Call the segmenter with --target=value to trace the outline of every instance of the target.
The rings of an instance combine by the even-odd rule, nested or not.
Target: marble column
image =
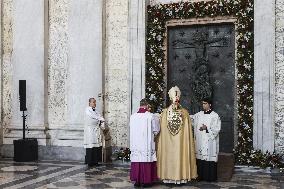
[[[48,90],[48,133],[47,133],[49,140],[50,138],[49,144],[54,145],[54,141],[56,144],[57,136],[57,129],[59,129],[66,125],[67,103],[67,92],[66,87],[68,59],[68,20],[69,0],[49,0],[49,35],[48,74]]]
[[[275,106],[274,102],[275,94],[275,0],[268,0],[264,1],[260,0],[255,0],[254,3],[254,38],[255,36],[254,43],[254,115],[253,136],[253,140],[254,148],[259,149],[263,151],[268,151],[272,152],[274,149],[274,110]]]
[[[124,147],[128,145],[128,124],[130,111],[129,106],[130,99],[129,94],[129,62],[128,53],[129,55],[128,46],[128,0],[107,0],[105,6],[106,9],[105,16],[105,63],[105,113],[107,124],[109,125],[112,137],[112,145],[115,146],[124,146]]]
[[[276,80],[275,89],[275,151],[278,153],[283,154],[284,152],[284,0],[276,0],[276,32],[275,34],[276,36],[275,64],[275,82]]]
[[[130,0],[129,3],[129,38],[128,36],[129,42],[129,53],[130,87],[129,85],[131,103],[130,104],[130,109],[132,114],[137,111],[139,107],[139,103],[141,99],[145,97],[145,62],[146,36],[145,32],[146,28],[146,17],[145,19],[147,1],[143,0]]]
[[[49,96],[48,107],[48,113],[49,127],[52,127],[56,125],[64,125],[66,121],[66,113],[67,109],[66,96],[66,89],[67,67],[68,56],[67,53],[67,43],[68,37],[67,33],[68,5],[68,0],[62,0],[59,1],[55,0],[50,0],[49,3],[49,51],[48,74],[48,92]]]

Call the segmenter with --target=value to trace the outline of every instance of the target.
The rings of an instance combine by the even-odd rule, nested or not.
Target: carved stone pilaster
[[[2,66],[2,74],[3,72],[2,79],[2,90],[3,88],[2,95],[3,93],[2,99],[6,99],[3,101],[2,114],[2,124],[4,135],[4,137],[7,131],[7,127],[10,125],[12,116],[12,105],[11,101],[12,101],[11,95],[12,91],[11,92],[12,82],[12,64],[11,60],[13,49],[13,24],[12,20],[13,0],[3,0],[2,8],[3,12],[2,14],[3,18],[2,17],[3,23],[3,31],[2,36],[3,34],[2,40],[3,46],[2,44],[3,49]]]
[[[122,0],[107,0],[106,3],[106,37],[105,72],[106,76],[105,81],[106,94],[105,103],[106,120],[111,130],[112,140],[112,145],[117,146],[128,146],[128,130],[129,108],[129,85],[128,81],[129,77],[128,60],[128,1]]]
[[[2,95],[0,95],[0,122],[1,123],[0,126],[0,145],[4,144],[3,143],[3,133],[2,118]],[[2,54],[2,28],[0,31],[0,53],[1,51],[0,56],[0,70],[2,70],[2,57],[3,59]],[[0,5],[0,18],[2,24],[2,3],[3,3],[1,0]],[[2,85],[2,79],[0,79],[0,85],[1,87]],[[2,89],[0,89],[0,94],[2,94],[2,90],[1,92]],[[0,74],[0,78],[2,77],[2,74]]]
[[[284,0],[276,0],[276,31],[275,35],[276,41],[275,39],[276,45],[275,43],[276,48],[275,53],[275,87],[275,151],[278,153],[283,154],[284,152]]]
[[[48,120],[50,128],[66,124],[66,113],[67,111],[66,94],[67,66],[68,62],[68,33],[67,35],[68,27],[67,23],[68,15],[68,0],[50,0],[49,3],[49,51],[48,74]]]

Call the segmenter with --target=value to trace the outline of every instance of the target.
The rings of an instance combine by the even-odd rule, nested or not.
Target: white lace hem
[[[187,179],[183,180],[175,180],[166,179],[162,180],[163,182],[164,183],[180,184],[186,183],[190,181],[190,180]]]

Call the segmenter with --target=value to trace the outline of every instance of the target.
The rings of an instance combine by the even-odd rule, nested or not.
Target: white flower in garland
[[[244,64],[245,69],[246,69],[250,70],[251,68],[251,66],[247,63]]]
[[[179,10],[183,10],[184,6],[184,3],[180,3],[179,6]]]
[[[234,3],[234,5],[238,5],[240,2],[240,0],[235,0]]]
[[[169,16],[172,16],[172,10],[171,9],[167,9],[167,12],[165,13]]]
[[[151,94],[150,96],[150,100],[156,100],[156,98],[154,94]]]
[[[245,90],[244,89],[240,89],[239,92],[241,94],[245,93]]]
[[[249,125],[246,123],[244,121],[242,125],[245,130],[250,129]]]
[[[156,76],[156,72],[152,69],[154,68],[150,68],[149,72],[150,70],[151,75]]]
[[[158,35],[157,38],[158,41],[161,41],[162,38],[161,35]]]
[[[249,12],[253,10],[253,8],[249,7],[247,8],[247,12]]]
[[[239,73],[237,76],[239,76],[237,77],[241,79],[243,76],[243,75]]]
[[[161,85],[158,85],[158,89],[161,91],[163,91],[163,89]]]

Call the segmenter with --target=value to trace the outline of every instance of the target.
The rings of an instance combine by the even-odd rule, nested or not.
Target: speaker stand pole
[[[25,124],[26,116],[24,110],[23,112],[23,116],[22,114],[23,120],[23,138],[25,141]]]

